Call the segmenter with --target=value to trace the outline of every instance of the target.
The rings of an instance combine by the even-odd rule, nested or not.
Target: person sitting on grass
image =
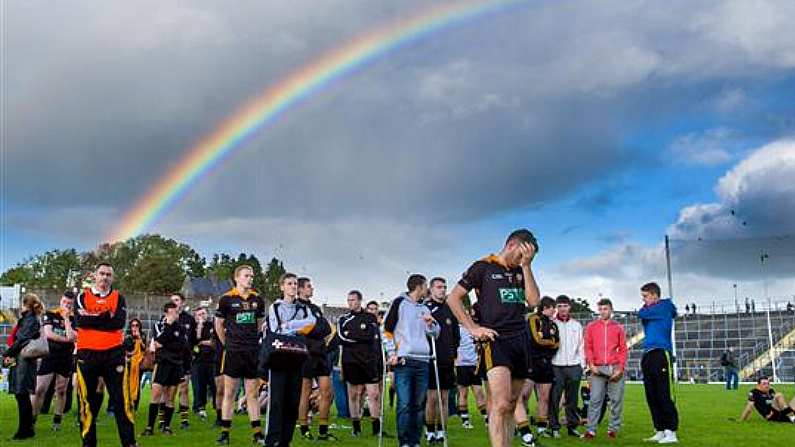
[[[781,393],[777,393],[770,386],[769,378],[763,376],[758,379],[756,387],[749,393],[748,401],[741,415],[740,420],[743,421],[747,420],[754,408],[766,420],[770,422],[784,422],[795,423],[795,397],[787,405],[787,401]]]

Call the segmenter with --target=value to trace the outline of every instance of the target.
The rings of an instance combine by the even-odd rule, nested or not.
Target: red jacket
[[[596,365],[620,365],[623,369],[626,364],[628,354],[625,333],[622,325],[611,319],[606,321],[598,319],[587,325],[584,335],[584,342],[586,363]]]

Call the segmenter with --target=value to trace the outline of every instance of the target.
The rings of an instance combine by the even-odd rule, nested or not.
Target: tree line
[[[0,285],[21,284],[30,289],[63,289],[71,287],[80,287],[99,262],[108,262],[113,265],[116,276],[115,284],[120,290],[153,294],[166,294],[181,290],[185,277],[200,278],[214,278],[220,281],[231,278],[234,270],[238,265],[247,264],[254,268],[254,287],[268,298],[274,298],[279,295],[278,278],[286,271],[282,262],[273,256],[264,267],[255,254],[240,253],[237,257],[226,253],[215,253],[209,262],[189,245],[157,234],[146,234],[115,243],[104,243],[93,251],[81,252],[73,248],[52,250],[32,256],[0,274]]]

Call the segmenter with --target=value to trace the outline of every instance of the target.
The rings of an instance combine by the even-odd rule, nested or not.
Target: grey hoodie
[[[423,319],[423,315],[430,315],[430,309],[421,302],[415,302],[405,293],[393,301],[387,314],[384,324],[384,336],[392,342],[385,342],[389,356],[396,355],[400,358],[410,358],[415,360],[428,361],[431,356],[431,349],[428,337],[437,338],[441,329],[435,319],[429,328]]]

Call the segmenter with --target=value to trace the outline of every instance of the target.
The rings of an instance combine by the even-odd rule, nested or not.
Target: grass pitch
[[[739,415],[745,404],[750,385],[741,386],[739,391],[725,391],[721,385],[687,385],[678,385],[676,395],[680,418],[679,440],[682,446],[724,447],[746,445],[789,445],[795,437],[795,424],[765,422],[755,413],[748,422],[738,422]],[[605,424],[594,441],[587,441],[567,437],[564,432],[562,439],[542,439],[539,444],[547,446],[595,445],[649,446],[641,440],[653,433],[641,385],[627,385],[623,427],[616,441],[607,441]],[[56,447],[81,445],[73,411],[65,415],[62,430],[56,433],[50,431],[51,415],[40,415],[37,425],[37,437],[29,441],[9,441],[16,428],[16,404],[12,396],[4,393],[0,397],[0,446],[37,446]],[[204,422],[191,414],[191,427],[187,430],[180,430],[177,422],[173,424],[175,435],[168,437],[160,435],[144,438],[138,437],[139,444],[144,447],[169,446],[213,446],[218,431],[212,427],[212,420]],[[486,431],[478,412],[472,407],[473,422],[477,428],[470,430],[462,430],[459,417],[450,418],[449,446],[489,446]],[[296,436],[292,446],[316,446],[326,444],[350,447],[377,446],[377,439],[366,435],[356,439],[350,436],[350,421],[343,419],[331,419],[336,428],[331,431],[340,439],[335,443],[322,443],[318,441],[303,441]],[[119,445],[114,419],[105,415],[103,411],[98,423],[99,446]],[[236,416],[233,424],[232,446],[250,446],[250,429],[246,416]],[[147,388],[137,415],[136,434],[140,434],[145,424],[148,399]],[[394,409],[387,409],[386,430],[395,435]],[[795,390],[793,385],[776,385],[775,389],[791,399]],[[385,446],[397,447],[397,439],[385,439]],[[365,434],[369,433],[369,422],[362,423]],[[520,445],[517,439],[513,445]],[[178,422],[178,414],[173,418]]]

